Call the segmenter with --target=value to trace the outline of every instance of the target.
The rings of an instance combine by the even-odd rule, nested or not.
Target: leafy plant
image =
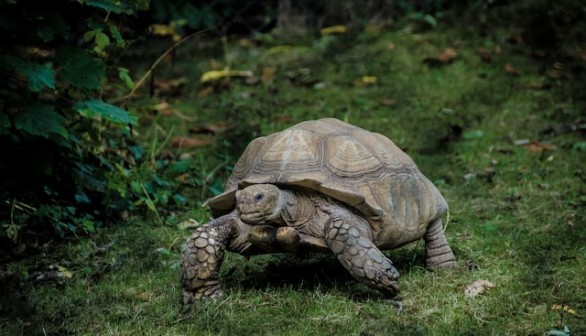
[[[0,236],[20,242],[23,233],[31,231],[51,231],[61,236],[69,234],[90,233],[106,222],[105,218],[130,207],[145,204],[147,208],[156,211],[155,204],[166,197],[156,193],[151,181],[162,183],[154,172],[148,173],[140,169],[136,173],[131,169],[140,163],[141,153],[132,138],[132,126],[137,124],[137,118],[123,108],[108,103],[104,98],[105,89],[115,92],[133,88],[134,84],[127,69],[118,67],[115,60],[131,41],[121,33],[120,23],[124,17],[148,8],[148,0],[133,1],[95,0],[73,0],[64,2],[31,6],[27,1],[10,1],[0,3],[0,28],[3,38],[0,60],[0,73],[4,79],[0,86]],[[125,183],[115,183],[122,179]]]

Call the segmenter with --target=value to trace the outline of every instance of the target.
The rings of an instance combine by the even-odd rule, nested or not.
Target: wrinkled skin
[[[223,294],[218,278],[218,274],[224,251],[229,250],[246,255],[275,252],[295,252],[305,245],[312,246],[322,246],[324,250],[330,250],[353,277],[387,296],[394,296],[399,290],[398,281],[399,274],[391,261],[375,246],[368,221],[361,215],[339,202],[314,192],[299,190],[283,190],[272,184],[257,184],[245,188],[236,192],[236,209],[228,215],[224,215],[201,227],[189,238],[182,259],[182,282],[184,289],[184,302],[219,297]],[[454,267],[455,259],[444,235],[440,220],[436,220],[429,227],[425,236],[427,264],[429,268]]]

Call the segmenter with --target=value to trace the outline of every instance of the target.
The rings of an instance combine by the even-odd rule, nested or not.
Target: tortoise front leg
[[[194,233],[188,238],[181,256],[180,280],[183,287],[183,302],[187,304],[196,300],[220,298],[223,294],[218,275],[223,259],[225,249],[241,253],[245,252],[251,246],[247,242],[248,233],[246,224],[245,226],[234,212],[215,219],[209,223],[196,229]]]
[[[369,232],[368,225],[364,219],[359,218],[348,211],[334,211],[331,215],[325,226],[325,234],[326,242],[337,258],[353,277],[369,286],[378,290],[387,296],[393,296],[400,290],[397,281],[399,273],[390,260],[384,255],[381,252],[368,237],[366,232]]]

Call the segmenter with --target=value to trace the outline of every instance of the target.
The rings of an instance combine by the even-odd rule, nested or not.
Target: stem
[[[135,95],[137,90],[141,87],[149,76],[162,60],[177,47],[187,41],[195,37],[212,30],[218,27],[213,25],[213,27],[207,28],[186,36],[165,51],[150,67],[144,75],[140,79],[135,85],[131,91],[126,95],[122,97],[116,98],[109,101],[111,103],[117,103],[121,101],[127,100],[131,98]]]

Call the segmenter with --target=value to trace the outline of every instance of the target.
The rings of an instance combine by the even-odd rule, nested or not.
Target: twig
[[[219,26],[213,26],[199,31],[186,36],[165,51],[150,67],[140,80],[136,83],[131,91],[126,95],[122,97],[116,98],[109,101],[111,103],[117,103],[122,101],[127,100],[133,97],[138,89],[142,86],[147,79],[153,72],[153,71],[166,56],[170,53],[177,47],[187,41],[195,37],[203,34],[217,28]]]

